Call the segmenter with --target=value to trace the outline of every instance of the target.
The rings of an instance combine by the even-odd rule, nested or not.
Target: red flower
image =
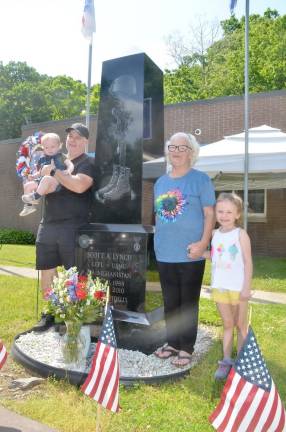
[[[88,278],[86,275],[81,275],[79,276],[78,277],[78,281],[81,282],[86,282]]]
[[[105,298],[105,292],[103,291],[96,291],[94,294],[94,296],[95,298],[100,300]]]
[[[79,299],[82,300],[86,299],[87,297],[87,293],[84,289],[78,288],[76,290],[76,294]]]
[[[68,279],[65,283],[65,286],[70,286],[74,285],[73,281],[69,280]]]
[[[86,286],[86,284],[82,282],[78,282],[76,286],[77,289],[81,290],[85,290]]]
[[[47,300],[48,300],[52,292],[52,289],[50,288],[48,288],[44,290],[44,299]]]

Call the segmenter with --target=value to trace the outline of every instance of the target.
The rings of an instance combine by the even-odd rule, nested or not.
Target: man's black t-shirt
[[[81,225],[88,222],[88,215],[91,198],[91,188],[82,193],[76,193],[69,190],[62,185],[58,191],[46,195],[44,201],[44,209],[42,223],[55,223],[62,222]],[[83,153],[82,155],[72,160],[74,167],[72,175],[79,174],[79,173],[84,174],[94,179],[94,160]]]

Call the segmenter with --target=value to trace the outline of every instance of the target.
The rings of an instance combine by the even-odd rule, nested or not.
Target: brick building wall
[[[201,135],[197,136],[199,143],[210,143],[222,139],[224,136],[242,132],[244,128],[244,101],[242,97],[223,97],[210,100],[206,100],[170,105],[165,106],[164,112],[165,120],[165,139],[169,138],[175,132],[182,131],[194,133],[195,129],[201,129]],[[21,197],[22,193],[22,186],[15,174],[15,165],[16,153],[21,142],[25,138],[38,130],[45,132],[52,131],[59,134],[63,142],[65,141],[65,129],[74,122],[85,120],[79,117],[62,121],[52,121],[22,126],[22,137],[12,140],[0,141],[0,177],[1,187],[0,197],[2,202],[0,216],[0,228],[12,228],[28,230],[36,232],[41,214],[41,205],[36,213],[21,219],[18,215],[22,207]],[[281,256],[286,257],[285,245],[286,241],[286,223],[284,218],[286,203],[286,190],[269,190],[267,194],[267,221],[259,223],[249,222],[249,231],[252,241],[254,253],[258,255]],[[255,127],[265,124],[269,126],[279,128],[286,133],[286,90],[250,95],[250,116],[249,127]],[[148,225],[153,224],[153,183],[149,181],[143,181],[143,223]],[[96,131],[96,116],[91,116],[90,123],[90,140],[89,151],[93,153],[95,149]]]
[[[286,211],[286,189],[267,190],[267,213],[266,222],[255,223],[250,221],[248,225],[248,230],[252,243],[253,254],[261,256],[286,257],[286,225],[284,216]]]
[[[239,96],[232,96],[192,102],[167,105],[164,110],[165,122],[165,136],[167,140],[174,132],[182,131],[192,133],[197,129],[201,129],[201,135],[196,137],[200,143],[207,144],[220,140],[225,136],[242,132],[244,129],[244,98]],[[281,90],[265,93],[254,94],[250,96],[249,107],[249,127],[256,127],[265,124],[269,126],[279,128],[286,133],[286,90]]]
[[[73,123],[80,122],[85,123],[85,118],[81,117],[74,117],[74,118],[66,120],[55,121],[51,121],[31,124],[22,126],[22,139],[23,139],[31,135],[36,131],[40,130],[45,133],[48,132],[52,132],[57,133],[60,137],[63,144],[65,143],[66,135],[65,129],[69,127]],[[89,151],[94,153],[95,148],[96,134],[96,130],[97,125],[96,121],[97,115],[90,115],[90,128]]]

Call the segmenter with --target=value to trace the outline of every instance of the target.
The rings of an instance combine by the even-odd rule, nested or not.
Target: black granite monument
[[[143,161],[159,156],[163,153],[164,137],[163,104],[163,73],[146,54],[141,53],[103,62],[97,133],[95,163],[95,182],[90,222],[88,226],[80,230],[78,236],[77,265],[80,270],[91,270],[94,275],[109,280],[111,288],[111,302],[114,308],[113,312],[118,328],[119,344],[127,348],[133,348],[149,351],[153,342],[149,339],[149,349],[146,344],[146,334],[140,330],[140,325],[150,327],[152,323],[161,314],[157,311],[145,314],[145,297],[148,235],[153,231],[153,226],[142,226],[142,169]],[[136,338],[130,335],[135,332]]]
[[[96,145],[96,160],[95,187],[91,221],[96,223],[142,224],[142,161],[161,156],[163,152],[164,132],[163,127],[163,76],[161,71],[146,54],[142,53],[103,62]]]

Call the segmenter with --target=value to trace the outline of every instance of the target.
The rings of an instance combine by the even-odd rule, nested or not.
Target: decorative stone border
[[[87,376],[95,349],[96,343],[91,344],[86,363],[79,367],[68,366],[64,363],[60,347],[61,341],[61,336],[52,328],[44,332],[40,333],[29,331],[20,334],[15,337],[11,352],[14,358],[25,367],[43,377],[53,376],[59,379],[67,379],[72,385],[82,385]],[[179,368],[171,364],[172,358],[163,360],[158,358],[154,354],[148,355],[138,351],[134,351],[118,348],[120,367],[120,382],[126,385],[131,385],[137,381],[148,383],[152,383],[170,380],[175,380],[187,374],[189,371],[209,349],[213,341],[214,336],[214,332],[211,328],[204,326],[199,326],[197,341],[190,365]]]

